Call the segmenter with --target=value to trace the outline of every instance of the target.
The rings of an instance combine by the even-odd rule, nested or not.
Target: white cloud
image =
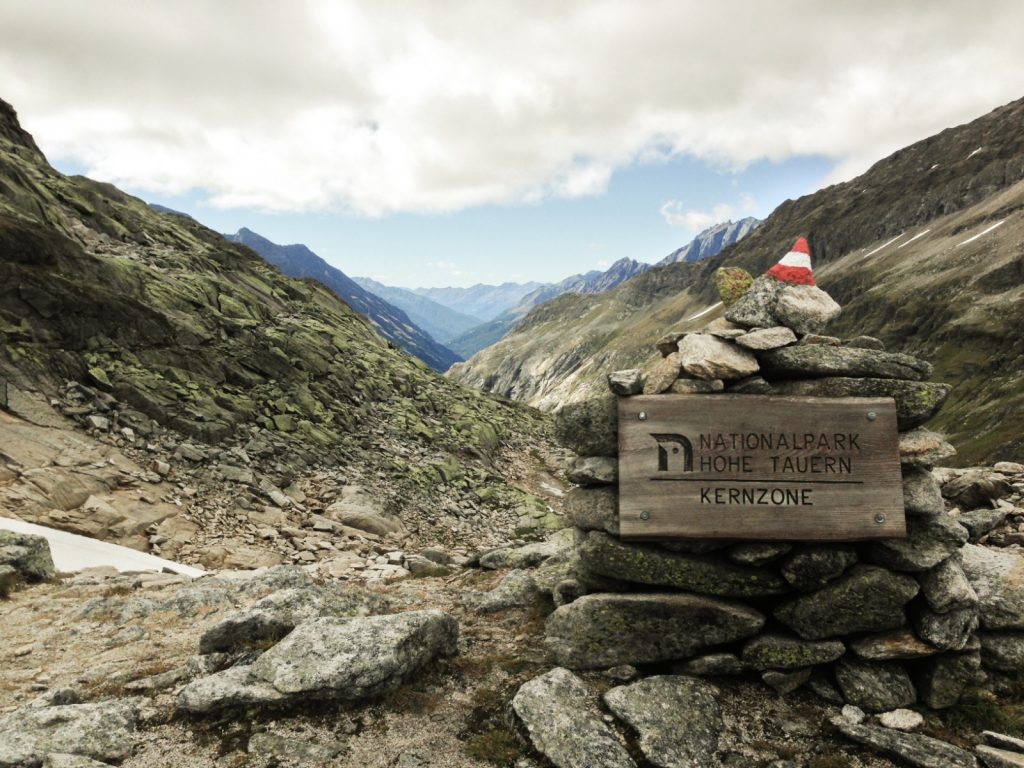
[[[716,224],[751,215],[756,211],[757,207],[756,201],[750,196],[746,194],[741,194],[736,205],[725,203],[719,203],[710,210],[705,211],[688,209],[683,201],[672,200],[665,203],[658,209],[668,225],[674,228],[681,229],[688,233],[695,234]]]
[[[615,168],[687,153],[727,169],[804,154],[825,154],[838,162],[830,181],[848,177],[901,146],[1023,95],[1024,50],[1017,31],[1024,27],[1024,5],[1014,0],[828,3],[804,0],[780,4],[757,0],[728,4],[600,0],[452,2],[307,0],[303,2],[159,0],[36,1],[0,4],[0,95],[14,105],[43,148],[55,158],[82,164],[89,174],[133,188],[169,192],[203,189],[215,204],[282,210],[352,210],[372,216],[399,211],[448,211],[476,205],[602,194]],[[670,210],[695,222],[696,211]]]

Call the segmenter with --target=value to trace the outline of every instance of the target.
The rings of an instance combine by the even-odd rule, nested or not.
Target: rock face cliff
[[[444,372],[455,362],[462,360],[459,356],[442,345],[414,323],[405,312],[363,287],[302,244],[279,245],[245,227],[226,239],[246,245],[290,277],[315,279],[327,287],[359,314],[363,314],[380,334],[407,352],[423,361],[436,371]]]
[[[1021,235],[1024,228],[1024,135],[1018,130],[1024,115],[1023,100],[1006,105],[968,124],[952,128],[882,159],[861,177],[782,204],[748,236],[716,257],[695,264],[677,263],[652,270],[600,295],[564,295],[532,311],[501,342],[454,368],[450,375],[460,382],[522,400],[549,410],[602,389],[601,370],[642,366],[654,358],[653,345],[665,327],[694,328],[721,314],[711,277],[719,266],[740,266],[758,275],[786,252],[796,235],[805,234],[810,242],[819,281],[847,308],[836,329],[840,334],[854,327],[883,340],[890,349],[920,354],[934,361],[938,375],[955,386],[937,426],[949,433],[964,462],[1024,456],[1021,373],[1024,362],[1024,342],[1015,330],[1024,318],[1020,292],[1024,274]]]

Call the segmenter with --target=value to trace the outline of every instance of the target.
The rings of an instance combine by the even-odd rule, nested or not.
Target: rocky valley
[[[652,267],[622,262],[617,277],[583,276],[562,295],[531,307],[508,336],[444,377],[399,346],[404,314],[373,322],[311,276],[288,277],[243,244],[103,184],[54,171],[6,102],[0,106],[0,768],[362,766],[385,768],[889,768],[1024,766],[1024,482],[1020,323],[1024,176],[1023,101],[896,154],[853,181],[789,203],[716,257]],[[747,537],[733,529],[695,537],[630,537],[620,475],[618,413],[681,395],[735,402],[754,395],[813,400],[890,397],[895,520],[857,509],[890,534]],[[764,275],[802,231],[811,243],[818,286]],[[118,545],[153,567],[68,563],[92,542]],[[465,300],[462,318],[510,298],[484,291]],[[521,304],[545,290],[537,284],[514,299]]]

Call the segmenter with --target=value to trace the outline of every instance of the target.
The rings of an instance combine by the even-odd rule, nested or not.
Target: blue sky
[[[368,276],[390,285],[409,287],[531,281],[553,282],[575,273],[604,268],[623,257],[649,262],[657,261],[692,238],[693,228],[670,225],[661,210],[666,203],[678,201],[682,210],[698,211],[713,217],[716,206],[732,207],[732,218],[765,217],[779,202],[815,191],[835,164],[821,156],[792,158],[781,163],[759,162],[738,173],[713,168],[693,157],[627,167],[612,174],[606,192],[594,196],[508,205],[485,205],[456,212],[427,214],[405,213],[373,217],[352,213],[270,213],[252,209],[221,209],[210,205],[201,191],[187,195],[154,194],[140,189],[126,189],[141,198],[189,213],[206,225],[228,234],[246,226],[280,244],[303,243],[351,276]],[[82,172],[71,164],[63,172]]]
[[[904,146],[1024,96],[1024,4],[1018,0],[822,3],[818,0],[705,2],[701,0],[487,0],[223,0],[89,0],[34,0],[30,3],[0,3],[0,92],[58,169],[76,171],[185,212],[221,232],[247,226],[279,243],[303,242],[348,273],[403,286],[469,285],[478,282],[555,280],[626,257],[655,262],[711,223],[747,215],[765,216],[782,201],[849,178]]]

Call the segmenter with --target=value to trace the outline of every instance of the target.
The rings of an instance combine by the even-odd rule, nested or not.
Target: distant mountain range
[[[352,277],[353,280],[365,289],[404,311],[415,324],[427,332],[437,341],[446,344],[452,339],[484,323],[483,319],[459,312],[418,293],[408,289],[384,285],[368,277]]]
[[[413,292],[463,314],[479,318],[484,322],[491,320],[517,304],[524,296],[546,284],[538,282],[519,283],[507,282],[500,285],[477,284],[468,288],[454,287],[428,288],[415,288]]]
[[[454,363],[463,359],[450,349],[436,341],[429,333],[418,326],[404,311],[364,288],[340,270],[332,266],[303,244],[279,245],[245,227],[232,235],[224,235],[227,239],[247,246],[290,277],[315,279],[328,288],[357,312],[365,315],[381,335],[410,354],[420,359],[436,371],[444,372]]]
[[[714,256],[727,246],[740,240],[758,226],[761,221],[753,217],[747,217],[736,222],[728,221],[713,226],[701,232],[687,245],[674,251],[655,265],[662,266],[678,262],[696,262]]]
[[[497,286],[480,284],[467,288],[419,288],[410,290],[385,286],[367,278],[354,278],[360,285],[404,310],[417,324],[464,359],[496,343],[516,326],[518,322],[536,307],[565,294],[597,294],[613,289],[622,283],[651,269],[652,265],[624,257],[605,270],[595,270],[570,276],[556,283],[506,283]],[[695,261],[713,256],[753,230],[759,222],[756,218],[747,218],[737,222],[725,222],[704,230],[692,241],[663,259],[660,265],[675,260]],[[444,308],[457,313],[455,317],[442,312]],[[466,323],[475,318],[479,318],[474,324]]]
[[[565,293],[589,294],[601,292],[613,288],[622,282],[651,268],[650,265],[624,258],[614,263],[606,272],[597,270],[571,276],[557,283],[539,286],[521,298],[517,304],[505,310],[489,322],[470,330],[462,335],[449,340],[450,347],[466,359],[497,342],[534,308]]]

